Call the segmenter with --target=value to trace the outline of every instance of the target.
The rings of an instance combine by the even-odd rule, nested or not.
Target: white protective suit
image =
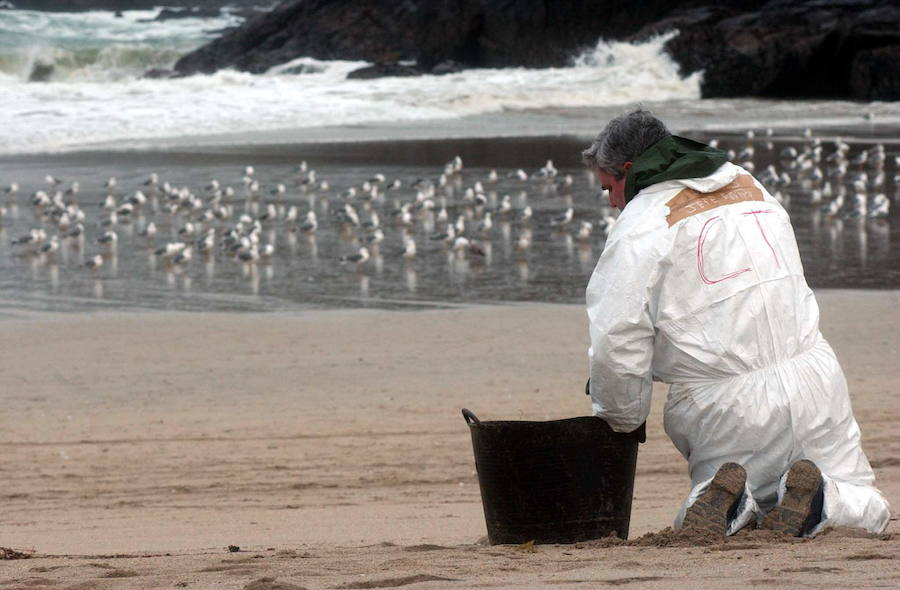
[[[793,462],[806,458],[816,463],[825,479],[823,521],[810,534],[830,525],[843,525],[881,532],[891,516],[887,502],[874,485],[874,474],[859,444],[860,432],[852,413],[845,377],[831,348],[819,332],[817,303],[805,280],[797,246],[788,214],[772,196],[742,168],[727,162],[708,177],[661,182],[641,190],[624,209],[613,228],[587,287],[587,309],[590,325],[590,388],[594,415],[604,418],[615,431],[631,432],[648,419],[653,378],[670,384],[664,419],[666,432],[688,462],[693,488],[674,524],[680,527],[686,508],[704,491],[718,468],[725,462],[740,463],[749,476],[741,515],[729,529],[729,535],[773,506],[783,492],[783,475]]]

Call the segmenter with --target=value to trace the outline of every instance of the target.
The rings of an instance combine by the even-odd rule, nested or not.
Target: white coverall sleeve
[[[593,414],[606,420],[612,429],[619,432],[631,432],[645,422],[649,413],[652,387],[652,364],[654,341],[654,326],[651,314],[651,287],[657,272],[659,257],[655,249],[653,236],[645,233],[639,237],[625,236],[608,244],[600,258],[587,287],[586,300],[590,331],[591,346],[588,352],[590,360],[590,388]]]

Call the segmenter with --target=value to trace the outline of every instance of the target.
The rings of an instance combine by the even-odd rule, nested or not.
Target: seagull
[[[572,207],[568,207],[563,214],[556,216],[551,219],[551,226],[555,226],[566,225],[571,222],[573,218],[574,210]]]
[[[410,237],[404,237],[404,250],[402,256],[406,259],[410,259],[416,257],[416,244],[414,239]]]
[[[45,240],[46,238],[46,232],[42,229],[38,228],[34,228],[29,231],[29,233],[11,241],[12,245],[35,245]]]
[[[318,224],[315,212],[313,211],[309,211],[306,216],[306,220],[299,226],[299,231],[307,233],[312,233],[316,231],[318,227]]]
[[[563,179],[563,180],[556,185],[557,192],[565,193],[570,192],[574,183],[574,180],[571,174],[567,174]]]
[[[200,238],[196,241],[196,245],[199,252],[203,253],[207,253],[213,250],[215,243],[215,228],[210,227],[204,236]]]
[[[479,226],[478,231],[482,233],[489,233],[493,226],[492,216],[490,212],[486,212]]]
[[[181,251],[174,255],[171,260],[173,264],[180,265],[184,265],[188,263],[192,260],[192,248],[189,246],[185,246]]]
[[[178,235],[182,237],[189,237],[194,235],[196,231],[196,227],[194,223],[187,221],[178,231]]]
[[[439,241],[452,242],[456,237],[456,232],[454,226],[451,224],[447,224],[445,231],[436,233],[429,236],[429,240],[434,241]]]
[[[115,231],[109,230],[104,232],[101,236],[97,238],[97,243],[106,246],[110,248],[114,247],[117,243],[118,237]]]
[[[545,166],[541,168],[532,175],[532,178],[541,179],[550,179],[554,178],[557,174],[557,170],[553,164],[552,160],[547,160]]]
[[[380,227],[380,220],[378,215],[376,211],[372,211],[369,221],[363,222],[361,225],[362,228],[369,229],[375,229]]]
[[[480,256],[484,256],[485,252],[481,246],[476,242],[462,236],[458,236],[453,243],[453,250],[458,254],[464,256],[467,254],[471,254]]]
[[[820,211],[825,214],[831,216],[836,215],[844,205],[844,199],[843,194],[838,194],[833,200],[827,203],[820,208]]]
[[[510,195],[507,194],[502,197],[501,201],[497,207],[496,212],[500,215],[504,215],[512,211],[512,203]]]
[[[90,259],[85,262],[84,265],[85,267],[96,271],[103,266],[104,262],[103,258],[99,253]]]
[[[517,215],[516,220],[519,224],[528,222],[533,216],[533,211],[531,205],[524,207]]]
[[[599,229],[603,232],[608,235],[611,230],[616,222],[616,218],[610,215],[607,215],[601,219],[599,223]]]
[[[361,268],[370,258],[369,250],[365,247],[361,247],[356,254],[342,256],[338,261],[343,264],[353,263],[357,265],[357,268]]]
[[[128,200],[127,202],[135,206],[141,206],[146,204],[147,200],[146,196],[141,190],[137,190]]]
[[[516,247],[515,249],[520,252],[523,252],[527,250],[531,247],[532,239],[532,235],[530,230],[526,230],[521,232],[517,241]]]
[[[154,251],[154,255],[165,258],[172,258],[183,250],[187,245],[183,242],[170,242]]]
[[[37,190],[31,197],[31,202],[32,206],[37,207],[45,207],[51,205],[52,201],[45,191],[41,190]]]
[[[74,197],[79,191],[80,185],[78,181],[73,181],[69,187],[65,192],[66,197]]]
[[[791,146],[784,148],[780,153],[780,158],[786,160],[790,159],[792,160],[797,158],[798,153],[797,149]]]
[[[868,217],[873,218],[884,218],[888,216],[891,203],[884,193],[879,193],[874,196],[872,200],[872,205],[869,210]]]
[[[50,240],[41,246],[40,250],[42,253],[49,254],[55,252],[59,249],[59,239],[57,235],[52,235]]]
[[[465,231],[465,217],[462,215],[458,215],[454,225],[455,230],[459,234],[463,234]]]
[[[244,248],[239,251],[236,257],[243,262],[248,263],[253,263],[257,261],[260,256],[258,246],[253,245],[248,248]]]
[[[67,237],[76,238],[82,237],[84,233],[84,227],[83,223],[79,222],[68,232]]]
[[[576,237],[579,241],[587,241],[590,239],[593,228],[593,224],[588,221],[582,221],[578,231]]]
[[[374,231],[365,238],[366,243],[374,245],[380,244],[384,239],[384,235],[383,231],[379,228],[375,228]]]

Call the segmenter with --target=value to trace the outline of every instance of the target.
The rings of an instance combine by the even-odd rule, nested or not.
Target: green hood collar
[[[707,145],[688,139],[672,135],[662,139],[637,157],[627,174],[624,192],[626,205],[641,190],[651,185],[670,180],[705,177],[711,174],[727,161],[726,153]]]

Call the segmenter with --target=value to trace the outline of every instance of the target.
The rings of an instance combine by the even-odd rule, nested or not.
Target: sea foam
[[[516,110],[612,105],[632,102],[699,98],[699,75],[680,78],[677,66],[663,50],[663,44],[673,33],[638,44],[604,42],[574,58],[569,67],[541,69],[473,69],[450,75],[366,80],[346,80],[348,72],[367,65],[363,62],[327,61],[299,58],[260,75],[225,70],[212,74],[165,80],[141,79],[136,72],[123,76],[125,68],[105,63],[101,47],[95,62],[70,69],[64,78],[42,83],[25,83],[21,74],[7,73],[0,81],[0,91],[8,97],[0,116],[0,153],[67,150],[95,143],[115,142],[125,150],[133,140],[314,127],[459,118],[469,115]],[[157,40],[148,45],[159,52],[172,49]],[[116,56],[125,50],[117,44],[107,44],[115,47]],[[102,73],[110,70],[120,72],[115,77]],[[141,43],[150,43],[147,33]]]

